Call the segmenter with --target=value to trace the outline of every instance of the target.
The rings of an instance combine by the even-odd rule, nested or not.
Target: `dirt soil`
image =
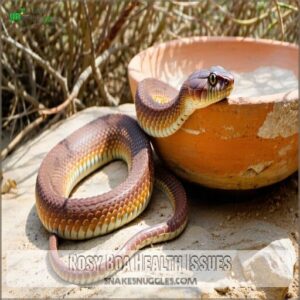
[[[18,188],[2,195],[2,228],[3,298],[23,297],[28,298],[74,298],[125,297],[196,298],[204,299],[219,298],[276,299],[295,298],[298,293],[298,264],[294,270],[294,279],[288,288],[258,288],[252,285],[220,288],[200,286],[191,288],[152,286],[148,288],[129,286],[122,288],[112,286],[106,287],[97,284],[91,287],[85,287],[61,283],[52,287],[38,287],[22,286],[22,276],[26,276],[27,269],[22,273],[16,271],[18,267],[8,268],[8,259],[13,250],[20,250],[26,252],[32,250],[48,250],[48,234],[39,221],[35,207],[35,183],[37,172],[43,158],[54,145],[76,129],[96,118],[109,112],[121,112],[134,116],[134,106],[130,103],[114,109],[91,107],[53,126],[34,139],[23,145],[3,162],[4,183],[7,179],[15,179]],[[164,243],[142,250],[146,253],[152,249],[159,251],[177,249],[194,249],[198,250],[217,249],[258,249],[268,245],[273,241],[288,237],[292,241],[298,258],[299,235],[297,228],[299,218],[298,207],[298,176],[294,174],[282,182],[259,191],[239,193],[210,190],[184,182],[188,195],[190,211],[188,227],[180,237],[170,242]],[[87,241],[75,242],[65,241],[61,242],[61,249],[112,249],[118,247],[134,232],[166,219],[171,213],[171,207],[163,194],[155,190],[149,206],[143,214],[127,226],[113,233]],[[127,166],[121,162],[113,162],[89,178],[76,190],[75,196],[95,195],[112,189],[127,177]],[[50,273],[51,281],[60,283],[56,275]]]

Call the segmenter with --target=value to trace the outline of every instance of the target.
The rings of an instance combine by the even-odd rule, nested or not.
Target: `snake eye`
[[[217,77],[215,73],[211,73],[209,76],[209,82],[212,86],[216,85],[217,81]]]

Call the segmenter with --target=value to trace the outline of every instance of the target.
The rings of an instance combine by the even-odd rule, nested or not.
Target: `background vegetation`
[[[1,154],[2,158],[9,154],[22,141],[55,122],[89,106],[98,105],[116,105],[127,102],[132,102],[127,75],[127,66],[131,58],[141,50],[160,42],[182,37],[206,35],[247,36],[282,40],[294,43],[298,43],[299,21],[299,0],[267,0],[263,1],[243,0],[224,0],[174,1],[112,1],[108,0],[90,1],[27,1],[4,1],[0,6],[1,21],[2,109],[2,131],[7,140]]]

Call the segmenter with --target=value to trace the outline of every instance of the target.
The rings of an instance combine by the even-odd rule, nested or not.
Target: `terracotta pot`
[[[153,139],[154,146],[159,155],[175,173],[185,179],[210,187],[224,189],[252,189],[275,183],[287,177],[297,170],[298,144],[298,90],[256,97],[232,97],[203,109],[198,110],[186,121],[181,129],[170,137]],[[149,48],[135,56],[129,64],[128,69],[131,91],[134,98],[138,81],[148,77],[154,77],[166,82],[174,81],[174,76],[185,78],[196,69],[219,65],[236,72],[250,72],[262,66],[275,66],[292,70],[298,77],[298,47],[291,44],[261,39],[226,37],[198,37],[172,41]]]

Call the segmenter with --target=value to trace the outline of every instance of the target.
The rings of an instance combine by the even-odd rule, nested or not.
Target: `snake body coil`
[[[233,76],[221,67],[213,67],[209,70],[203,70],[193,73],[184,83],[179,93],[168,85],[154,79],[146,79],[139,84],[135,102],[138,122],[125,115],[108,115],[95,120],[76,131],[53,148],[44,159],[39,170],[36,185],[36,206],[39,217],[45,228],[52,233],[49,240],[50,248],[50,260],[54,269],[60,277],[68,281],[80,284],[95,282],[108,276],[117,271],[135,251],[153,243],[169,240],[180,234],[186,226],[187,220],[187,202],[185,192],[179,181],[172,175],[162,169],[155,170],[155,179],[158,186],[166,192],[173,205],[174,212],[171,218],[165,222],[140,231],[125,243],[119,251],[116,259],[110,263],[109,267],[104,263],[91,270],[74,270],[67,267],[59,257],[57,247],[57,236],[67,239],[77,240],[90,238],[111,232],[136,218],[146,207],[150,199],[154,184],[154,168],[150,142],[142,129],[151,136],[162,137],[170,135],[177,131],[193,111],[219,101],[229,95],[233,85]],[[114,189],[101,195],[92,197],[71,199],[70,194],[77,183],[89,174],[100,167],[116,159],[124,160],[128,167],[128,176],[126,180]]]

